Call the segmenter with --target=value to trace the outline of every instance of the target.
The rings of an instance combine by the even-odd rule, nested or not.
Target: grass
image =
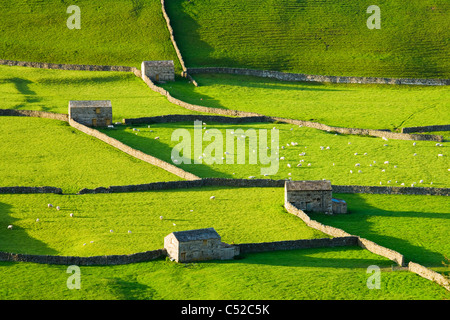
[[[163,238],[172,232],[213,227],[226,243],[245,243],[320,238],[328,238],[324,234],[308,227],[298,218],[286,212],[283,206],[284,192],[282,188],[212,188],[186,189],[135,193],[80,195],[0,195],[0,251],[19,253],[84,256],[119,254],[127,254],[164,248]],[[61,207],[60,211],[47,208],[48,203]],[[14,226],[14,230],[6,230],[9,224]],[[215,201],[210,200],[211,195],[216,197]],[[69,217],[70,212],[75,217]],[[244,192],[246,197],[241,197]]]
[[[213,261],[191,264],[179,264],[162,260],[152,262],[129,265],[101,267],[97,266],[81,267],[81,290],[68,290],[66,284],[68,277],[65,266],[38,265],[30,263],[0,263],[0,298],[11,300],[35,300],[39,299],[60,300],[225,300],[375,300],[433,300],[448,299],[448,292],[441,287],[408,271],[391,271],[390,262],[358,247],[349,248],[329,248],[306,250],[283,251],[248,255],[243,260],[225,261]],[[370,275],[365,271],[369,265],[378,265],[381,269],[381,290],[369,290],[365,284]]]
[[[448,241],[448,231],[450,227],[450,200],[446,197],[435,196],[393,195],[343,194],[333,195],[346,200],[350,215],[327,216],[318,214],[310,214],[312,218],[324,224],[343,229],[351,234],[357,235],[399,252],[405,256],[406,261],[412,261],[430,267],[442,267],[442,263],[450,252],[450,245]]]
[[[174,60],[177,71],[182,71],[170,39],[166,24],[161,12],[161,5],[159,0],[146,1],[142,0],[118,0],[113,2],[105,0],[96,1],[80,0],[69,3],[65,1],[51,0],[46,1],[32,0],[19,0],[14,2],[2,0],[0,4],[2,8],[0,15],[2,36],[0,40],[0,59],[54,63],[140,66],[142,61],[151,60]],[[81,29],[70,30],[65,24],[71,15],[66,13],[67,9],[70,5],[76,5],[80,7],[81,15]]]
[[[350,135],[339,135],[314,129],[285,124],[275,124],[259,123],[236,125],[228,125],[208,122],[203,131],[203,152],[208,152],[207,147],[212,145],[212,141],[205,141],[206,137],[213,141],[212,129],[218,129],[223,137],[222,151],[217,154],[212,151],[210,156],[205,156],[201,164],[193,164],[194,153],[184,156],[192,159],[191,164],[175,164],[187,171],[201,177],[248,178],[252,176],[259,178],[305,180],[329,180],[336,185],[371,185],[402,186],[409,187],[413,184],[418,187],[449,187],[449,163],[446,141],[442,147],[431,141],[418,141],[414,147],[413,141],[395,140],[384,141],[380,138]],[[121,126],[114,130],[102,130],[107,134],[135,148],[171,163],[172,151],[180,141],[171,141],[172,134],[178,129],[185,129],[194,137],[194,123],[169,123],[167,124],[152,124],[150,129],[147,125],[135,126]],[[256,164],[249,164],[247,141],[245,164],[238,164],[236,141],[234,151],[229,154],[235,164],[227,164],[225,160],[220,160],[227,149],[225,142],[226,130],[268,130],[267,146],[270,147],[270,139],[274,138],[272,130],[275,126],[279,131],[280,149],[267,150],[269,155],[286,158],[279,161],[278,170],[275,174],[265,177],[260,169],[270,167],[270,163],[266,165],[261,164],[259,156]],[[140,132],[134,132],[132,128],[140,128]],[[292,147],[291,142],[296,142],[299,144]],[[275,160],[272,167],[276,168]],[[261,151],[258,147],[256,154]],[[360,167],[354,166],[359,163]],[[301,167],[296,166],[301,163]]]
[[[326,75],[349,76],[409,77],[428,78],[449,78],[450,67],[448,39],[450,27],[448,16],[448,2],[442,0],[410,1],[406,4],[401,0],[377,2],[381,12],[381,29],[371,31],[365,24],[370,15],[366,13],[367,8],[374,3],[367,1],[348,1],[344,4],[329,0],[317,2],[290,0],[275,1],[271,0],[242,2],[238,0],[225,1],[219,0],[191,1],[177,0],[166,2],[167,10],[172,22],[177,42],[188,67],[220,66],[229,67],[242,67]]]
[[[208,107],[253,112],[269,116],[312,121],[326,124],[330,126],[375,129],[388,129],[392,130],[403,127],[445,124],[450,123],[449,89],[444,87],[381,85],[341,84],[303,82],[285,82],[271,79],[236,75],[194,75],[200,86],[195,87],[185,81],[180,81],[162,86],[175,97],[187,102]]]
[[[2,100],[0,108],[5,109],[36,110],[68,114],[68,101],[73,100],[111,100],[113,108],[113,121],[120,121],[124,118],[155,116],[167,114],[196,114],[188,110],[168,102],[166,98],[148,88],[146,84],[132,73],[124,72],[67,71],[63,70],[50,70],[20,67],[0,66],[0,93]]]
[[[32,118],[12,117],[0,117],[0,129],[2,133],[2,142],[0,146],[1,159],[0,164],[0,186],[52,186],[62,188],[64,192],[75,193],[84,188],[92,188],[103,186],[146,183],[159,181],[176,180],[182,179],[164,170],[129,156],[114,148],[92,137],[86,135],[70,127],[67,123],[56,120]]]

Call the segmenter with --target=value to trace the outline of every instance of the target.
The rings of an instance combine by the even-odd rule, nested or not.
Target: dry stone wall
[[[113,71],[132,72],[132,67],[124,66],[113,66],[91,65],[65,64],[48,63],[38,62],[15,61],[11,60],[6,60],[0,59],[0,65],[17,66],[37,68],[48,69],[70,70],[93,71]]]
[[[316,221],[311,219],[306,213],[296,207],[290,202],[286,202],[285,207],[288,212],[295,215],[304,221],[306,225],[317,230],[334,237],[356,237],[359,246],[368,250],[376,254],[387,258],[397,263],[398,265],[403,266],[405,265],[405,261],[404,256],[399,253],[395,251],[381,246],[373,242],[363,238],[349,234],[343,230],[338,228],[333,227],[324,225]]]
[[[357,246],[357,237],[350,236],[350,237],[323,238],[321,239],[306,239],[296,240],[280,241],[272,242],[254,243],[250,243],[236,244],[239,248],[241,254],[250,253],[254,253],[274,251],[289,250],[303,249],[316,248],[333,247],[350,246]]]
[[[42,111],[26,110],[3,109],[0,109],[0,116],[13,116],[30,117],[45,118],[63,121],[68,122],[68,116],[67,114],[63,114],[47,112]]]
[[[402,128],[402,133],[422,132],[426,132],[443,131],[450,131],[450,125],[434,125],[432,126],[426,126],[410,127],[406,127]]]
[[[93,256],[88,257],[70,256],[35,255],[29,254],[21,254],[0,252],[0,261],[5,262],[27,262],[43,264],[62,265],[76,265],[80,266],[101,265],[116,265],[136,263],[155,260],[166,256],[166,251],[163,249],[158,249],[156,250],[126,255],[115,255]]]
[[[421,265],[413,262],[409,262],[408,266],[408,270],[421,276],[422,277],[434,282],[435,282],[450,291],[450,282],[447,278],[440,274]]]
[[[200,178],[175,166],[168,163],[157,158],[144,153],[141,151],[134,149],[111,137],[96,130],[83,125],[77,122],[72,119],[69,119],[69,124],[76,129],[100,140],[130,155],[136,158],[151,164],[159,167],[184,179],[191,180],[196,180]]]
[[[189,68],[185,71],[189,74],[231,74],[262,77],[272,78],[284,81],[307,81],[320,82],[343,83],[375,84],[415,85],[438,86],[449,85],[450,83],[450,79],[408,79],[392,78],[370,77],[356,77],[334,76],[311,75],[295,73],[288,73],[276,71],[262,70],[239,68],[215,67],[204,67],[202,68]]]
[[[286,180],[282,179],[278,180],[266,179],[243,179],[221,178],[205,178],[188,181],[178,181],[158,182],[136,185],[129,185],[102,187],[91,189],[81,189],[78,194],[95,193],[119,193],[156,190],[175,189],[192,188],[216,186],[241,188],[252,187],[270,187],[275,188],[284,187]],[[450,189],[446,188],[398,187],[368,186],[346,186],[332,185],[333,193],[342,193],[385,194],[420,195],[448,196]]]
[[[146,76],[141,76],[141,72],[135,68],[133,71],[135,75],[143,79],[150,89],[167,97],[168,101],[189,110],[204,113],[210,113],[232,117],[258,117],[267,119],[268,122],[275,122],[275,121],[302,126],[308,127],[324,131],[335,132],[342,134],[361,135],[365,135],[377,137],[383,137],[388,139],[407,140],[437,141],[439,142],[443,141],[443,137],[438,135],[418,135],[403,133],[397,133],[384,130],[363,129],[355,128],[346,128],[329,126],[324,124],[307,121],[274,117],[270,117],[255,113],[224,109],[217,108],[213,108],[190,104],[176,98],[172,97],[168,91],[156,85]]]
[[[36,187],[11,186],[13,187],[0,187],[0,194],[36,194],[47,193],[62,194],[62,189],[60,188],[52,187],[48,186]]]

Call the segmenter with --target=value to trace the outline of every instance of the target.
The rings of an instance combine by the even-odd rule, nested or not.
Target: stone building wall
[[[69,118],[74,120],[84,125],[89,126],[107,126],[112,124],[112,109],[111,102],[107,100],[103,101],[69,101]]]
[[[153,81],[175,81],[175,74],[173,61],[169,60],[163,61],[146,61],[142,62],[141,69],[142,75],[146,76]]]

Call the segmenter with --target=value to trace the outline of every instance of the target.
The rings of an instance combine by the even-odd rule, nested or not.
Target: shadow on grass
[[[44,243],[29,236],[27,230],[15,225],[16,219],[11,216],[11,209],[14,207],[9,204],[0,202],[0,224],[1,228],[0,235],[0,251],[9,253],[38,254],[55,255],[59,252],[50,248]],[[13,225],[13,230],[7,229],[7,225]],[[19,204],[16,206],[20,206],[20,202]]]
[[[400,226],[394,221],[387,224],[377,224],[369,220],[373,217],[382,217],[396,220],[404,218],[440,219],[445,220],[450,219],[450,214],[431,212],[397,211],[388,211],[381,208],[372,206],[357,194],[341,194],[337,197],[347,201],[350,214],[344,215],[327,216],[315,213],[310,214],[311,218],[327,225],[342,229],[350,234],[362,237],[374,242],[380,245],[398,252],[405,257],[406,262],[411,261],[429,266],[441,266],[445,258],[443,252],[434,251],[423,246],[413,244],[407,237],[412,235],[409,230],[405,230],[407,234],[403,239],[396,236],[382,235],[378,230],[387,230],[387,233],[396,233]],[[428,222],[420,227],[420,220],[417,220],[418,226],[414,223],[409,225],[413,228],[417,230],[417,235],[423,238],[426,234],[429,239],[439,235],[432,235]],[[405,221],[400,227],[405,228]]]
[[[38,96],[36,92],[30,89],[30,85],[34,83],[33,82],[27,79],[19,78],[16,77],[12,78],[7,78],[3,80],[2,79],[2,83],[6,83],[6,84],[10,83],[14,85],[17,91],[22,95],[25,102],[21,104],[18,104],[12,108],[17,110],[23,108],[28,104],[39,102],[43,99],[42,98]]]
[[[375,256],[373,259],[367,258],[367,253],[363,252],[364,249],[356,246],[351,246],[347,247],[321,248],[288,250],[284,251],[278,251],[258,253],[247,253],[242,255],[240,259],[221,261],[219,263],[232,263],[257,264],[288,267],[333,268],[366,268],[372,265],[376,265],[380,267],[391,267],[393,262],[384,258],[378,259]]]

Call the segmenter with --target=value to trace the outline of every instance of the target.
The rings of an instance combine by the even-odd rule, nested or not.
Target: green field
[[[37,110],[68,114],[68,104],[70,100],[110,100],[113,107],[113,121],[120,121],[124,118],[155,116],[167,114],[192,114],[196,113],[167,102],[166,98],[148,88],[146,84],[132,73],[126,72],[111,72],[77,71],[34,69],[35,68],[0,66],[0,94],[2,98],[0,105],[0,109]]]
[[[314,129],[285,124],[270,124],[258,123],[234,125],[207,123],[202,130],[203,140],[203,153],[215,138],[212,136],[213,129],[218,129],[223,136],[222,153],[226,153],[226,130],[236,130],[241,129],[245,132],[250,129],[258,130],[267,130],[267,146],[271,147],[272,131],[275,126],[279,131],[280,149],[267,150],[269,156],[279,157],[279,168],[276,174],[268,176],[262,175],[261,168],[269,168],[270,164],[262,165],[259,156],[256,164],[249,164],[249,150],[247,137],[245,164],[239,164],[237,154],[237,139],[235,138],[235,153],[230,153],[230,157],[234,159],[234,164],[228,164],[221,159],[224,154],[211,153],[211,158],[204,157],[201,164],[193,164],[194,152],[191,153],[191,164],[178,164],[171,161],[172,150],[180,141],[172,141],[172,135],[176,129],[188,129],[192,140],[194,136],[194,123],[178,123],[157,124],[136,126],[119,126],[116,130],[104,129],[102,131],[114,138],[137,149],[174,164],[187,171],[201,177],[241,178],[246,179],[252,176],[258,178],[303,180],[319,180],[326,179],[337,185],[376,185],[409,187],[413,184],[418,187],[449,187],[450,164],[446,143],[438,147],[434,141],[417,141],[415,147],[412,141],[398,140],[385,141],[379,138],[350,135],[338,135]],[[139,128],[140,132],[135,132],[132,128]],[[298,145],[292,146],[296,141]],[[258,147],[257,154],[261,151]],[[210,141],[204,139],[209,137]]]
[[[115,254],[127,254],[164,248],[163,238],[171,232],[214,227],[226,243],[245,243],[320,238],[328,238],[324,234],[308,227],[298,218],[286,212],[283,206],[284,192],[282,188],[251,188],[247,189],[231,188],[214,188],[209,188],[114,194],[78,195],[0,195],[0,225],[6,227],[0,229],[0,251],[35,254],[89,256]],[[60,211],[47,208],[48,203],[61,207]],[[12,230],[5,229],[10,224],[16,227]],[[210,198],[213,194],[216,198],[213,202]],[[247,194],[244,199],[242,193]]]
[[[343,229],[351,234],[360,236],[397,251],[404,255],[406,260],[415,262],[432,268],[441,267],[446,258],[450,256],[450,245],[448,241],[448,231],[450,227],[450,201],[448,197],[432,196],[398,195],[339,194],[335,194],[337,198],[345,199],[348,204],[350,214],[346,215],[328,216],[317,214],[311,214],[311,218],[324,224]]]
[[[170,39],[166,24],[161,12],[161,4],[159,0],[119,0],[111,1],[103,0],[97,1],[79,0],[69,3],[65,1],[53,0],[21,0],[15,1],[1,0],[0,5],[1,36],[0,40],[0,59],[54,63],[110,65],[119,65],[140,67],[141,62],[147,60],[174,60],[177,71],[182,70]],[[65,12],[70,5],[77,5],[81,12],[81,29],[70,29],[65,25],[71,15]]]
[[[174,83],[162,85],[172,96],[189,103],[208,107],[259,113],[268,116],[317,122],[332,126],[341,127],[376,129],[395,129],[405,127],[446,124],[450,124],[450,93],[448,87],[409,86],[358,84],[339,84],[308,82],[285,82],[277,80],[247,76],[227,75],[194,75],[195,80],[199,83],[200,87],[195,87],[185,81],[178,81]]]
[[[215,0],[193,1],[175,0],[166,2],[167,10],[172,22],[176,40],[188,67],[220,66],[225,67],[240,67],[339,76],[361,76],[435,78],[448,78],[450,74],[450,53],[448,44],[450,25],[448,17],[449,2],[442,0],[387,1],[383,0],[376,3],[381,9],[381,29],[370,30],[365,24],[370,15],[366,13],[367,8],[375,3],[368,1],[348,1],[343,3],[330,0],[314,1],[283,0],[279,1],[267,0],[263,1]]]
[[[163,260],[129,265],[100,267],[100,266],[81,267],[81,290],[68,290],[66,284],[68,277],[67,266],[38,265],[31,263],[0,263],[0,296],[12,300],[33,300],[37,299],[56,300],[195,300],[225,299],[234,300],[370,300],[435,300],[448,299],[448,292],[441,287],[408,271],[391,271],[391,262],[358,247],[349,248],[327,248],[308,250],[299,250],[252,254],[241,260],[219,262],[215,261],[191,264],[179,264]],[[369,265],[378,265],[381,269],[381,290],[369,290],[366,285],[369,274],[365,271]]]
[[[159,181],[174,180],[181,180],[180,178],[164,170],[134,158],[92,137],[86,135],[69,126],[67,123],[56,120],[32,118],[10,117],[0,117],[0,128],[3,138],[0,147],[1,158],[0,165],[0,186],[52,186],[62,188],[64,193],[77,193],[81,188],[127,184],[139,184]]]
[[[107,194],[77,194],[81,189],[182,180],[173,174],[132,157],[55,119],[0,116],[0,187],[23,186],[60,186],[64,194],[0,194],[0,252],[80,257],[139,253],[164,247],[164,237],[172,232],[213,227],[228,244],[326,238],[330,236],[311,228],[284,208],[284,188],[210,187]],[[336,76],[363,76],[410,78],[450,78],[449,2],[442,0],[385,1],[374,3],[381,8],[381,30],[368,30],[366,9],[373,2],[362,1],[248,0],[165,0],[179,48],[188,67],[239,67]],[[81,290],[67,289],[67,266],[0,261],[0,300],[385,300],[449,300],[448,290],[358,246],[241,254],[232,260],[182,264],[165,259],[127,265],[81,267]],[[345,135],[281,123],[220,124],[202,123],[202,164],[174,164],[172,150],[180,142],[170,139],[176,130],[183,129],[194,138],[193,122],[128,125],[121,124],[98,130],[134,148],[175,165],[202,178],[330,180],[333,185],[347,185],[449,188],[450,164],[448,150],[449,132],[434,132],[444,136],[444,142],[389,140],[367,136]],[[146,60],[174,60],[176,75],[182,70],[171,41],[159,0],[76,1],[54,0],[0,0],[0,59],[52,63],[139,66]],[[257,113],[268,116],[320,122],[331,126],[399,131],[401,127],[450,124],[449,87],[286,82],[249,76],[196,74],[197,88],[178,75],[175,82],[158,84],[176,98],[195,105]],[[448,277],[449,240],[449,200],[446,196],[334,194],[347,202],[350,215],[311,214],[311,218],[401,253],[407,261],[417,262]],[[123,119],[178,114],[201,115],[171,103],[130,72],[105,72],[54,70],[0,66],[0,109],[33,110],[67,114],[69,100],[111,100],[114,123]],[[227,151],[225,138],[217,153],[207,154],[212,141],[221,144],[213,129],[225,136],[228,129],[245,141],[254,129],[260,143],[261,133],[267,131],[267,155],[278,159],[276,173],[265,176],[261,170],[271,164],[249,164],[253,152],[246,143],[245,164],[237,164],[237,143]],[[81,29],[70,30],[66,25],[69,4],[81,7]],[[370,290],[367,285],[369,265],[381,268],[381,290]],[[280,137],[279,148],[269,145],[276,131]],[[235,164],[220,163],[229,150]],[[192,161],[198,156],[183,154]]]

